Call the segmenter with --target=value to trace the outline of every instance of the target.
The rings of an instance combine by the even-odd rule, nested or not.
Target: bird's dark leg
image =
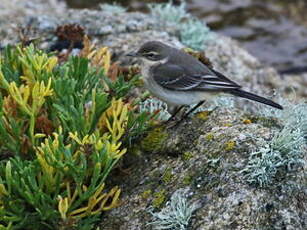
[[[178,125],[185,119],[193,112],[202,105],[205,101],[202,101],[200,102],[186,113],[181,117],[181,119],[174,125],[176,126]]]
[[[165,122],[169,122],[172,121],[175,116],[181,111],[184,106],[183,104],[182,106],[176,107],[174,111],[171,115],[171,117]]]
[[[186,113],[183,115],[181,120],[185,119],[186,118],[193,112],[202,105],[205,101],[202,101],[200,102],[191,109]]]

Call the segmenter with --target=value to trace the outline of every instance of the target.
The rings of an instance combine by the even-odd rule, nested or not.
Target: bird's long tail
[[[280,109],[282,110],[283,108],[282,106],[276,103],[271,100],[265,98],[249,92],[244,91],[240,89],[235,89],[237,90],[232,90],[230,93],[235,96],[237,96],[251,100],[255,101],[271,106],[275,108]]]

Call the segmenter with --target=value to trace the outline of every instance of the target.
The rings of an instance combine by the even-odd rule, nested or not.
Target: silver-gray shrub
[[[119,5],[114,3],[113,4],[109,4],[105,3],[107,4],[100,4],[99,6],[101,10],[116,14],[118,14],[126,12],[126,8],[123,7]]]
[[[143,102],[140,105],[140,112],[147,112],[151,114],[156,112],[159,111],[158,115],[157,116],[158,119],[164,121],[168,120],[171,116],[169,112],[168,113],[168,108],[167,104],[162,101],[158,99],[152,98],[148,98],[150,99],[147,99]]]
[[[150,4],[149,6],[152,16],[156,18],[163,29],[163,25],[169,25],[174,27],[178,29],[179,33],[179,37],[182,43],[188,47],[197,50],[201,50],[205,49],[207,44],[217,38],[214,33],[210,30],[205,23],[194,17],[190,13],[186,12],[185,7],[186,5],[184,1],[178,6],[175,6],[171,0],[167,3],[159,4]]]
[[[186,230],[188,226],[193,213],[197,209],[199,205],[189,202],[186,197],[186,191],[182,189],[178,189],[180,190],[175,191],[171,198],[170,202],[167,203],[165,208],[163,208],[160,212],[156,212],[150,211],[153,218],[153,221],[149,223],[154,229],[158,230],[167,229]]]
[[[304,102],[297,104],[293,104],[283,100],[282,104],[286,107],[281,111],[270,109],[266,109],[262,110],[261,115],[270,118],[277,118],[282,124],[282,128],[274,133],[273,137],[269,142],[262,139],[258,140],[259,150],[251,153],[246,167],[242,171],[248,183],[259,185],[260,187],[264,187],[272,183],[276,175],[277,171],[283,169],[289,171],[295,170],[301,166],[306,165],[306,161],[304,159],[304,155],[307,151],[307,143],[306,139],[307,135],[307,104]]]

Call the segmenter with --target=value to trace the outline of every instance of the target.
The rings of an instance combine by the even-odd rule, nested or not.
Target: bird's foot
[[[190,117],[181,116],[183,117],[179,117],[178,119],[178,117],[175,119],[173,119],[167,123],[166,127],[167,129],[174,128],[176,127],[189,118]]]

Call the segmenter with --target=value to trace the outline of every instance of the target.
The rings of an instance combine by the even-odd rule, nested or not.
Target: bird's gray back
[[[190,55],[180,50],[173,48],[172,49],[172,54],[169,58],[168,62],[169,64],[173,64],[180,65],[185,71],[187,75],[195,76],[202,75],[215,75],[208,67],[197,59]],[[177,64],[180,63],[182,64]]]
[[[175,90],[193,90],[202,91],[206,90],[213,91],[222,91],[236,89],[242,87],[229,79],[222,74],[208,67],[204,64],[192,56],[180,50],[173,48],[169,47],[167,51],[169,53],[168,57],[165,62],[152,67],[153,76],[157,82],[167,88]]]

